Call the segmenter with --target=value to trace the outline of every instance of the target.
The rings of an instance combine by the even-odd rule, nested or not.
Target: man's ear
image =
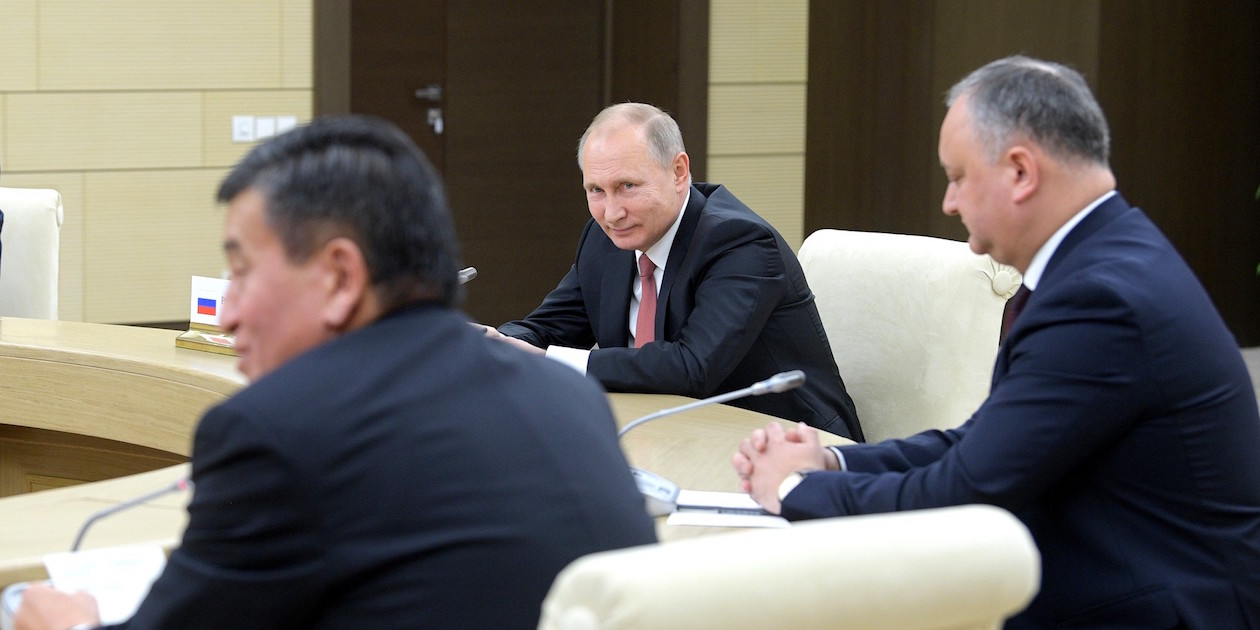
[[[370,276],[363,254],[355,241],[345,237],[336,237],[327,242],[317,254],[320,271],[323,275],[321,286],[325,293],[320,316],[326,326],[335,330],[346,330],[369,300]]]
[[[689,165],[689,156],[684,152],[680,152],[674,158],[672,165],[672,173],[675,179],[675,185],[677,190],[682,191],[687,185],[690,172]]]
[[[1040,154],[1021,144],[1016,144],[1007,150],[1006,157],[1012,180],[1012,201],[1017,204],[1025,201],[1036,191],[1039,184],[1040,172],[1038,159]]]

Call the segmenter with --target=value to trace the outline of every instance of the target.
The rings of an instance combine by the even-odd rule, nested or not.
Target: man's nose
[[[626,214],[624,207],[616,197],[610,195],[605,203],[604,214],[605,221],[609,223],[614,223],[622,219]]]
[[[222,301],[219,320],[221,328],[226,332],[233,333],[239,324],[238,310],[235,306],[237,300],[226,297]]]
[[[952,183],[946,190],[942,202],[942,210],[945,215],[952,216],[959,214],[953,191]]]

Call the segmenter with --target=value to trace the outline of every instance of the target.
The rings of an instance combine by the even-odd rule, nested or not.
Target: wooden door
[[[446,0],[356,0],[350,4],[350,38],[349,111],[378,116],[392,121],[409,134],[439,171],[444,171],[444,97],[446,69]]]
[[[348,111],[376,115],[393,121],[409,134],[444,175],[465,264],[478,268],[478,278],[466,286],[465,308],[474,319],[493,325],[528,314],[567,271],[587,212],[575,156],[576,140],[604,103],[603,3],[569,0],[523,5],[492,0],[351,0],[347,9],[349,26]],[[434,110],[439,110],[440,129],[433,124]]]

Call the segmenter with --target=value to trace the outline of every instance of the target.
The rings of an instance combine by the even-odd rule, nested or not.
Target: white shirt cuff
[[[843,452],[839,446],[834,445],[826,447],[833,452],[836,457],[841,472],[847,472],[847,463]]]
[[[546,350],[547,357],[569,366],[584,375],[586,374],[590,350],[556,346],[549,346]]]

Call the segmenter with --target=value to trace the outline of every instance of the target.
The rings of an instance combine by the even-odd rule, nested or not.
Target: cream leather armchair
[[[990,257],[973,254],[966,243],[932,237],[825,229],[809,235],[798,254],[816,301],[836,361],[869,442],[905,437],[929,428],[951,428],[964,422],[987,396],[1005,302],[1018,289],[1022,278],[1014,268],[996,263]]]
[[[937,509],[802,522],[787,529],[751,530],[593,554],[577,559],[559,574],[543,604],[540,630],[658,630],[716,628],[727,630],[779,628],[802,629],[925,630],[999,629],[1005,619],[1025,608],[1039,588],[1040,556],[1025,526],[1007,512],[992,506],[971,505]]]
[[[0,316],[22,317],[54,320],[58,319],[58,293],[60,229],[63,219],[63,210],[60,193],[49,189],[25,189],[0,187],[0,210],[5,214],[0,232]]]

